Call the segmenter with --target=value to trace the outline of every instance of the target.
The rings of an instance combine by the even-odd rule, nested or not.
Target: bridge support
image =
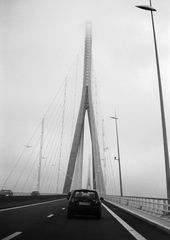
[[[97,190],[101,194],[105,194],[105,188],[103,174],[101,165],[101,161],[100,154],[98,138],[96,126],[96,122],[94,112],[92,96],[91,83],[91,78],[92,52],[91,54],[92,47],[92,43],[91,24],[88,23],[86,26],[85,44],[84,63],[84,70],[82,96],[78,115],[72,146],[68,164],[63,191],[63,193],[67,193],[70,191],[77,158],[78,153],[81,146],[81,140],[84,133],[84,125],[85,113],[87,112],[88,116],[90,131],[92,147],[92,155],[93,177],[93,188]],[[82,160],[80,165],[79,163],[79,168],[82,169]]]

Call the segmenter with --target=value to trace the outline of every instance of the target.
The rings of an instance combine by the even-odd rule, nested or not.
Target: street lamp
[[[119,173],[120,187],[120,195],[123,196],[122,180],[121,168],[120,157],[120,155],[119,142],[118,131],[118,127],[117,122],[118,118],[116,117],[116,113],[114,118],[113,116],[109,117],[115,120],[116,130],[117,145],[118,157],[117,159],[115,156],[115,160],[118,160],[119,166]]]
[[[154,43],[156,60],[157,71],[158,83],[159,90],[160,106],[161,111],[162,129],[163,136],[164,152],[165,163],[166,179],[167,194],[167,198],[169,198],[170,200],[170,173],[169,160],[168,145],[167,136],[166,125],[164,107],[163,96],[162,87],[160,70],[159,63],[158,53],[156,37],[155,26],[154,22],[153,11],[156,11],[156,9],[152,7],[152,5],[151,0],[148,1],[150,1],[150,5],[149,6],[145,5],[141,5],[137,6],[135,6],[144,10],[150,11],[151,15],[152,26],[153,32]]]

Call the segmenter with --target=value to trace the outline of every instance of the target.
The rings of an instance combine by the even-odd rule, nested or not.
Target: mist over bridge
[[[83,75],[80,70],[75,73],[82,76],[82,86],[77,91],[77,95],[79,94],[80,99],[77,104],[75,92],[72,92],[72,98],[68,98],[68,87],[73,87],[72,83],[67,76],[64,83],[61,87],[60,98],[58,94],[44,116],[35,135],[31,139],[25,146],[23,154],[18,160],[3,183],[3,189],[11,188],[13,191],[28,192],[35,190],[42,192],[57,193],[66,193],[71,189],[84,187],[95,188],[109,201],[113,201],[126,206],[135,206],[139,210],[157,213],[165,216],[168,210],[167,205],[167,199],[158,199],[140,198],[138,199],[133,196],[127,196],[123,198],[113,198],[114,189],[113,180],[113,157],[109,160],[109,155],[106,142],[105,135],[103,128],[103,121],[98,118],[100,114],[97,108],[96,99],[94,98],[96,89],[93,80],[93,75],[91,62],[91,35],[89,30],[87,30],[85,40],[85,55],[82,62],[84,61],[83,68]],[[85,141],[89,143],[91,155],[90,156],[83,151],[83,146],[84,124],[87,123],[86,112],[89,120],[88,133],[84,133],[88,135]],[[70,102],[74,103],[75,99],[75,104],[72,108],[76,111],[71,111],[71,106]],[[64,210],[59,215],[63,220],[64,214]],[[103,218],[108,217],[106,211]],[[59,210],[63,208],[59,203]],[[28,160],[25,163],[23,160],[24,158]],[[67,121],[72,123],[67,125]],[[151,200],[151,205],[147,204]],[[82,172],[85,168],[86,173]],[[78,88],[79,80],[76,87]],[[58,107],[55,106],[57,101]],[[88,145],[85,144],[84,149]],[[70,131],[68,126],[71,126]],[[37,162],[38,164],[38,172],[37,169]],[[58,123],[56,120],[58,116]],[[117,187],[119,190],[119,183]],[[93,85],[91,87],[89,83]]]

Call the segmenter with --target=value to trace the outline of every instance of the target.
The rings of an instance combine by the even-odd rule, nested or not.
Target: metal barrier
[[[104,197],[105,199],[118,204],[125,206],[143,211],[154,215],[161,216],[169,216],[170,214],[170,199],[162,198],[158,198],[142,197],[130,196],[126,196],[120,197],[122,196],[105,195]]]

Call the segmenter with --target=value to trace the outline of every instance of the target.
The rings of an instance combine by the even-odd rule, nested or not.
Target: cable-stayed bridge
[[[112,161],[106,143],[106,139],[103,120],[97,92],[97,84],[93,65],[91,49],[92,47],[92,39],[90,27],[86,28],[85,46],[80,51],[70,69],[64,81],[61,85],[52,101],[32,135],[25,144],[24,149],[15,160],[10,170],[4,178],[2,182],[2,188],[9,188],[16,192],[29,192],[37,190],[43,193],[67,193],[70,189],[83,187],[87,187],[87,179],[90,179],[91,188],[95,188],[104,193],[105,191],[103,171],[107,173],[108,182],[114,180]],[[82,171],[84,163],[84,170]],[[77,176],[79,179],[77,182]],[[106,173],[105,180],[106,181]]]
[[[97,85],[93,67],[92,52],[92,33],[91,24],[87,23],[83,51],[84,52],[77,55],[76,64],[72,66],[64,82],[61,86],[31,137],[25,145],[23,152],[19,155],[16,161],[3,181],[2,189],[10,189],[22,196],[2,196],[0,200],[2,204],[0,211],[2,215],[1,223],[3,227],[1,239],[66,239],[70,238],[73,239],[168,239],[170,231],[170,221],[169,216],[170,212],[169,199],[129,196],[123,196],[123,191],[120,197],[114,194],[114,175],[112,159],[107,146],[107,142],[101,110],[97,93]],[[76,218],[70,221],[66,220],[67,200],[65,199],[68,192],[74,189],[80,189],[82,188],[94,189],[98,191],[99,195],[104,197],[103,208],[103,216],[101,222],[97,221],[92,218]],[[29,228],[22,224],[23,216],[27,223],[30,222]],[[32,191],[36,191],[36,195],[28,196]],[[30,224],[32,220],[34,224]]]

